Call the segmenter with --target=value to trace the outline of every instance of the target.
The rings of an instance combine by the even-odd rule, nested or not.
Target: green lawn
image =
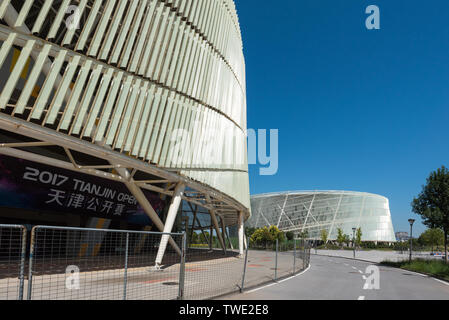
[[[449,281],[449,264],[445,264],[444,261],[428,260],[419,259],[415,259],[410,264],[408,261],[400,262],[383,261],[381,264],[385,265],[399,268],[412,271],[423,273],[440,278],[444,280]]]

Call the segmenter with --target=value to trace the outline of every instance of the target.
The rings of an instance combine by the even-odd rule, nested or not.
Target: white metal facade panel
[[[8,110],[9,115],[94,144],[105,143],[104,147],[181,174],[232,197],[246,208],[250,207],[246,152],[246,106],[245,67],[241,34],[235,6],[233,0],[179,0],[173,1],[150,0],[46,1],[27,0],[17,8],[7,0],[0,3],[0,16],[9,21],[7,25],[0,25],[0,67],[4,68],[5,59],[16,48],[20,48],[20,54],[6,83],[0,90],[0,110]],[[78,29],[67,29],[66,20],[70,14],[69,5],[78,5],[82,18]],[[27,75],[24,85],[17,85],[23,70]],[[176,139],[177,134],[185,134],[180,141]],[[14,100],[13,95],[18,89],[19,97]],[[26,70],[29,60],[32,65]]]

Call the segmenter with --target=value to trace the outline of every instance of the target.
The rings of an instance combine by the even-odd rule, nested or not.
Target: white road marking
[[[441,280],[440,279],[432,278],[435,280],[439,282],[449,286],[449,283]]]
[[[353,266],[351,268],[355,270],[357,270],[357,268]]]
[[[360,269],[359,271],[358,269],[359,273],[363,274],[363,273]]]
[[[290,280],[301,275],[310,269],[311,265],[310,263],[309,266],[303,271],[294,276],[290,277],[286,279],[284,279],[280,281],[275,282],[271,284],[258,288],[249,291],[245,291],[244,294],[251,293],[262,289],[267,288],[274,285],[281,283],[285,281]]]
[[[345,266],[350,266],[348,264],[344,263]]]
[[[358,300],[365,300],[365,296],[359,296]]]
[[[277,284],[276,282],[259,288],[256,288],[256,289],[245,292],[243,293],[250,293],[266,288],[270,287]]]
[[[421,276],[422,277],[430,277],[428,276],[427,275],[415,272],[404,269],[400,269],[398,270],[408,272],[410,273]]]

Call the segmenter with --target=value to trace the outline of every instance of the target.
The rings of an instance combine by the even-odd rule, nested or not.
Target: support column
[[[185,190],[185,184],[179,183],[176,188],[174,192],[170,207],[168,213],[163,232],[166,233],[171,233],[178,211],[179,207],[181,203],[183,194]],[[171,238],[168,234],[164,234],[162,237],[156,259],[156,263],[155,268],[159,268],[162,263],[162,260],[164,256],[168,242]]]
[[[128,189],[142,207],[147,215],[149,216],[152,221],[161,233],[165,228],[163,223],[153,208],[143,192],[132,180],[130,175],[127,169],[123,168],[117,168],[116,171],[125,179],[124,183]],[[170,236],[169,241],[170,245],[174,248],[179,255],[183,254],[180,249],[174,240]]]
[[[227,239],[226,231],[226,226],[225,221],[223,217],[220,217],[222,228],[222,236],[224,244],[224,247],[223,247],[226,254],[227,249],[226,244],[226,237]],[[229,239],[228,240],[229,242]]]
[[[192,226],[190,236],[190,242],[192,242],[193,235],[195,231],[196,216],[197,216],[198,207],[196,206],[193,217]]]
[[[226,254],[226,248],[224,243],[223,238],[221,234],[219,228],[220,230],[216,215],[215,214],[214,210],[210,210],[210,213],[213,224],[215,230],[220,243],[222,248]]]
[[[228,240],[229,245],[232,251],[233,250],[234,250],[233,244],[231,240],[229,229],[227,226],[226,231],[226,236]]]
[[[239,213],[238,228],[239,247],[239,253],[242,257],[244,254],[244,214],[241,210]]]
[[[213,250],[213,234],[212,219],[211,220],[211,225],[210,230],[209,241],[210,239],[209,244],[209,249],[212,250]]]

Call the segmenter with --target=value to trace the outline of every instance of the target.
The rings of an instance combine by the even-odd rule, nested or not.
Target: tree
[[[193,244],[197,244],[199,241],[199,235],[195,232],[193,232],[191,240],[192,245]]]
[[[356,245],[360,247],[362,240],[361,240],[362,238],[362,234],[363,236],[362,231],[360,226],[356,231],[356,237],[355,241]]]
[[[245,227],[245,233],[246,237],[251,237],[252,235],[256,230],[256,228],[252,227]]]
[[[435,228],[433,229],[427,229],[424,233],[423,232],[419,238],[419,242],[423,245],[426,246],[431,246],[432,248],[432,253],[434,250],[434,246],[438,246],[443,244],[444,242],[444,233],[441,229],[437,229]]]
[[[327,244],[328,237],[328,233],[327,231],[323,229],[322,231],[321,229],[321,235],[320,233],[321,239],[326,246]]]
[[[276,226],[270,226],[269,229],[266,225],[265,227],[257,229],[254,231],[251,237],[251,241],[262,245],[272,244],[276,242],[277,239],[281,242],[285,240],[285,236],[283,232],[279,230]]]
[[[286,231],[286,235],[285,233],[287,240],[288,240],[290,241],[294,239],[294,233],[290,231],[288,231],[287,233]]]
[[[269,227],[264,226],[266,227],[260,228],[255,230],[251,237],[251,241],[257,244],[268,245],[266,244],[273,241],[273,239],[272,235],[270,232],[268,228]]]
[[[308,230],[306,230],[302,232],[299,234],[299,236],[302,240],[303,238],[303,240],[308,238],[309,236]]]
[[[340,228],[338,228],[337,231],[337,243],[338,243],[340,247],[342,247],[344,242],[345,242],[345,235],[343,234],[343,230]]]
[[[417,198],[414,198],[412,204],[412,211],[417,214],[420,215],[423,220],[424,225],[432,229],[437,228],[442,230],[443,232],[445,256],[445,262],[448,263],[447,245],[449,229],[449,171],[444,165],[442,167],[431,173],[427,180],[426,185],[422,186],[422,191]]]
[[[205,244],[208,243],[208,242],[210,238],[209,232],[206,231],[206,232],[200,234],[199,237],[199,241],[201,244]]]
[[[272,225],[271,227],[270,225],[269,232],[271,233],[273,241],[274,243],[276,240],[280,240],[278,241],[281,242],[285,240],[285,236],[283,232],[279,230],[277,226]]]
[[[351,240],[349,236],[350,235],[344,234],[344,242],[348,247],[351,241]]]

